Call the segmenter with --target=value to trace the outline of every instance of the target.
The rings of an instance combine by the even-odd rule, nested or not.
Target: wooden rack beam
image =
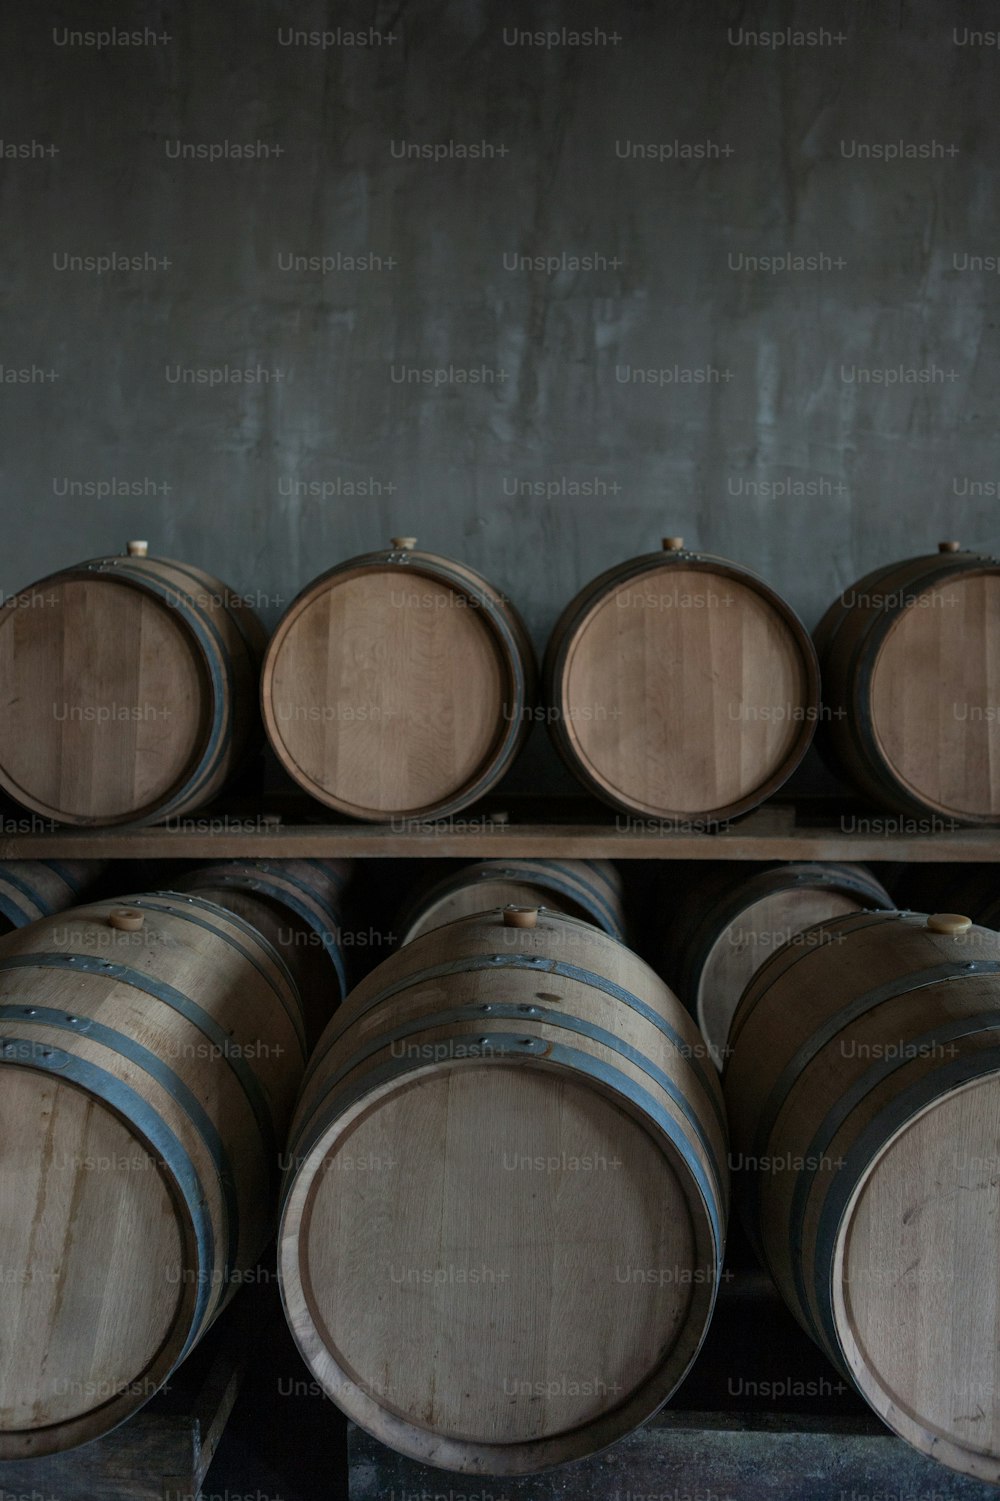
[[[382,858],[609,858],[619,860],[806,860],[974,863],[1000,861],[1000,828],[963,827],[946,818],[922,819],[851,807],[824,799],[773,802],[729,824],[708,829],[626,817],[587,800],[509,799],[503,806],[488,805],[442,822],[402,820],[380,826],[327,818],[315,804],[279,796],[251,808],[212,809],[165,826],[97,828],[59,828],[17,810],[0,813],[0,859],[49,858],[177,859],[343,857]]]

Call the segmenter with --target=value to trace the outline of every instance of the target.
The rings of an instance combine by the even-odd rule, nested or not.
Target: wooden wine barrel
[[[815,633],[824,686],[825,715],[817,744],[839,772],[875,803],[908,814],[941,814],[960,822],[994,824],[1000,819],[1000,666],[994,644],[1000,625],[1000,561],[960,550],[957,542],[942,542],[938,554],[905,560],[873,571],[843,593],[826,612]]]
[[[858,865],[795,862],[755,866],[726,862],[668,883],[666,903],[670,916],[664,923],[663,976],[697,1021],[720,1070],[725,1057],[730,1024],[743,991],[760,965],[784,942],[808,947],[811,927],[823,920],[869,908],[892,910],[895,903],[872,873]]]
[[[591,922],[622,942],[626,936],[622,880],[613,863],[606,861],[514,859],[484,861],[466,865],[430,882],[415,895],[397,925],[401,945],[426,932],[476,912],[508,905],[539,905]]]
[[[315,1378],[354,1420],[404,1454],[453,1470],[505,1474],[532,1472],[600,1449],[653,1413],[679,1384],[701,1344],[717,1291],[727,1214],[726,1135],[717,1078],[690,1017],[644,962],[589,923],[538,909],[508,908],[469,917],[419,936],[372,971],[345,1002],[314,1053],[293,1124],[279,1246],[279,1275],[290,1327]]]
[[[260,730],[255,696],[265,635],[252,611],[220,581],[190,565],[147,557],[145,543],[129,543],[127,556],[99,558],[58,572],[9,600],[0,613],[0,785],[21,804],[58,822],[83,825],[155,822],[189,813],[215,796],[246,755]]]
[[[30,860],[0,861],[0,934],[22,927],[43,917],[69,908],[101,878],[108,862],[95,860],[34,861]]]
[[[1000,935],[953,915],[859,913],[833,920],[812,931],[813,946],[781,949],[755,974],[734,1018],[724,1082],[733,1144],[750,1232],[793,1313],[834,1362],[850,1375],[880,1417],[913,1446],[958,1470],[996,1484],[1000,1479],[1000,1293],[997,1226],[1000,1220]]]
[[[777,789],[798,765],[812,738],[818,713],[819,681],[815,654],[807,633],[790,607],[754,574],[732,562],[686,551],[681,538],[666,538],[663,550],[614,566],[588,584],[564,610],[549,642],[544,666],[550,729],[556,746],[571,769],[589,789],[618,809],[663,820],[721,820],[749,810]]]
[[[397,538],[390,549],[350,559],[320,576],[297,597],[277,627],[265,657],[261,690],[264,723],[274,751],[289,774],[313,797],[342,813],[370,821],[447,816],[469,805],[493,787],[508,769],[529,731],[535,687],[534,657],[527,632],[510,602],[469,566],[415,549],[415,538]]]
[[[274,1230],[276,1167],[305,1061],[305,1040],[297,993],[285,966],[267,942],[232,912],[193,895],[155,893],[127,899],[127,905],[101,902],[39,921],[0,940],[0,1251],[5,1293],[0,1303],[0,1460],[43,1455],[85,1443],[107,1432],[153,1396],[253,1267]]]
[[[232,911],[254,926],[280,954],[293,976],[301,996],[309,1041],[314,1043],[347,992],[342,906],[344,888],[350,876],[352,861],[331,859],[245,859],[199,864],[173,883],[178,891],[195,892]]]

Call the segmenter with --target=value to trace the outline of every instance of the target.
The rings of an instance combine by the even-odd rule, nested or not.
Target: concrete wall
[[[757,569],[813,623],[834,594],[868,568],[950,537],[998,550],[998,277],[967,259],[1000,255],[995,177],[1000,155],[1000,49],[974,40],[996,12],[990,4],[740,5],[704,0],[592,7],[564,0],[375,4],[54,4],[4,14],[1,462],[5,521],[1,588],[12,591],[58,566],[147,536],[155,552],[191,559],[259,598],[267,621],[323,566],[404,532],[480,568],[518,601],[541,645],[558,609],[592,574],[673,534]],[[596,45],[510,45],[516,29],[602,27]],[[69,33],[112,25],[151,29],[144,45],[93,46]],[[290,31],[379,30],[370,46],[293,44]],[[62,270],[68,256],[140,256],[143,270]],[[374,257],[377,269],[291,270],[289,257]],[[486,158],[413,159],[407,147],[486,144]],[[115,481],[143,492],[105,498],[60,491]],[[807,257],[803,269],[749,269],[747,257]],[[788,27],[824,32],[806,45],[763,45]],[[566,270],[508,269],[517,256],[556,257]],[[857,145],[903,147],[900,160],[861,159]],[[225,385],[184,383],[180,372],[223,373]],[[224,160],[189,159],[189,147],[229,151]],[[435,387],[409,377],[412,370],[446,372]],[[233,159],[248,142],[264,152]]]

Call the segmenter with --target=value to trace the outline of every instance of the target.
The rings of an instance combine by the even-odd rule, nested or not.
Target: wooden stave
[[[0,935],[72,906],[91,887],[96,883],[107,868],[107,861],[63,860],[15,860],[0,862]]]
[[[151,805],[109,817],[95,817],[48,805],[22,788],[0,767],[0,785],[20,804],[55,821],[80,826],[113,827],[124,823],[142,825],[188,814],[214,797],[263,739],[256,709],[257,684],[266,636],[254,612],[220,580],[192,565],[143,555],[98,557],[60,570],[31,585],[32,592],[68,582],[106,578],[148,594],[173,611],[195,651],[208,691],[210,728],[203,737],[195,761],[179,773],[170,791]],[[16,597],[0,609],[14,609]]]
[[[316,1107],[302,1103],[307,1096],[330,1089],[367,1035],[370,1026],[375,1037],[381,1035],[381,1028],[373,1025],[388,1001],[398,1002],[393,1015],[398,1019],[403,1009],[398,999],[417,984],[406,979],[402,984],[389,976],[406,973],[398,965],[390,972],[385,989],[373,989],[366,983],[385,966],[379,966],[355,990],[330,1024],[310,1058],[303,1083],[303,1096],[292,1123],[290,1145],[296,1147],[304,1129],[304,1116]],[[682,1009],[655,1003],[639,1010],[639,1021],[650,1025],[649,1009],[657,1014],[651,1024],[684,1058],[692,1075],[690,1088],[697,1093],[696,1114],[710,1121],[706,1162],[712,1155],[720,1196],[725,1194],[725,1174],[720,1170],[725,1156],[725,1121],[714,1071],[707,1065],[705,1043]],[[511,952],[511,964],[496,963],[492,955],[486,963],[478,952],[461,953],[449,964],[443,977],[434,966],[421,972],[421,983],[425,980],[456,982],[436,985],[435,996],[446,995],[450,988],[461,994],[470,985],[469,975],[478,973],[481,979],[499,974],[498,987],[503,992],[509,984],[507,970],[519,968],[525,954]],[[595,1024],[607,1009],[603,991],[591,982],[601,978],[600,972],[587,970],[575,1003],[582,1007],[592,987],[598,1002],[583,1019]],[[547,968],[528,972],[556,977],[563,986],[581,985],[581,981],[559,968],[556,960]],[[631,1000],[617,1027],[638,1026],[631,1002],[642,997],[629,985],[623,991]],[[562,914],[546,913],[543,926],[577,921]],[[472,918],[458,920],[463,926],[495,915],[475,913]],[[500,997],[490,1001],[490,1010],[499,1016]],[[642,975],[637,964],[630,973]],[[545,1009],[536,1007],[535,1012],[541,1016]]]
[[[251,927],[225,908],[187,893],[157,892],[88,905],[7,936],[0,947],[0,1064],[42,1073],[52,1069],[119,1114],[137,1148],[157,1159],[179,1216],[186,1250],[184,1303],[166,1341],[142,1375],[140,1394],[130,1388],[67,1421],[36,1429],[0,1430],[0,1459],[53,1454],[103,1435],[129,1417],[155,1393],[227,1304],[243,1274],[253,1269],[273,1232],[272,1205],[280,1147],[306,1056],[298,994],[279,954]],[[127,961],[135,958],[134,933],[115,933],[106,920],[123,903],[138,910],[164,945],[208,942],[208,954],[230,968],[220,979],[207,965],[197,971],[210,976],[215,993],[190,1002],[190,1016],[170,997],[163,956],[144,948],[145,967],[125,966],[133,978],[103,975],[93,954],[120,946]],[[158,1054],[139,1041],[138,1024],[151,1027],[159,1014],[165,1039],[186,1038],[181,1044],[197,1062],[173,1062],[168,1046]],[[23,974],[31,975],[33,1001],[43,988],[51,1005],[6,1005],[13,996],[23,1001]],[[74,1017],[66,1016],[65,984],[71,982]],[[267,1035],[277,1039],[271,1052],[253,1051]]]
[[[599,860],[551,860],[523,858],[508,860],[485,860],[465,865],[461,869],[427,883],[413,893],[397,923],[400,948],[424,932],[462,916],[509,903],[531,906],[540,902],[550,908],[594,923],[623,943],[626,937],[626,921],[622,901],[622,878],[611,862]],[[482,904],[473,905],[473,892],[479,884],[486,888]],[[449,899],[458,898],[458,910]]]
[[[189,629],[196,631],[204,652],[202,633],[222,639],[216,659],[209,664],[213,679],[220,673],[226,683],[225,725],[217,746],[206,749],[201,775],[196,771],[173,799],[148,819],[140,817],[129,822],[162,821],[168,817],[179,817],[202,806],[220,792],[251,751],[263,740],[256,710],[256,692],[266,635],[254,612],[220,580],[191,565],[147,557],[99,560],[101,570],[111,566],[115,576],[152,588],[154,580],[183,599],[183,587],[174,579],[191,580],[199,588],[199,595],[188,596],[195,607],[190,612]]]
[[[892,794],[892,789],[887,793],[878,765],[856,747],[855,715],[860,712],[846,675],[837,670],[838,648],[842,650],[846,629],[862,634],[869,621],[869,614],[843,604],[841,595],[831,603],[814,630],[813,636],[820,662],[825,707],[831,711],[829,719],[822,723],[817,734],[817,749],[834,772],[856,785],[868,796],[877,802]],[[941,555],[933,554],[900,562],[882,565],[863,576],[851,588],[856,592],[896,593],[915,583],[922,577],[926,565],[940,563]],[[859,716],[863,722],[868,716],[862,705]],[[879,612],[871,612],[872,623],[877,623]],[[907,802],[906,812],[915,812],[914,805]],[[857,658],[858,649],[852,647],[851,657]]]
[[[628,801],[603,784],[579,755],[565,729],[567,718],[561,682],[576,633],[600,601],[617,586],[664,567],[673,566],[733,580],[761,596],[779,616],[800,649],[807,687],[805,708],[819,711],[820,669],[812,639],[790,605],[758,575],[734,561],[702,553],[665,549],[616,564],[591,580],[562,610],[550,635],[541,667],[544,702],[556,711],[548,720],[549,735],[562,761],[581,784],[607,804],[621,812],[685,822],[700,818],[722,821],[752,810],[778,790],[800,765],[814,737],[816,721],[805,716],[795,746],[774,773],[750,793],[734,802],[694,814],[648,807],[638,801]]]
[[[334,1009],[342,1002],[348,991],[345,957],[340,938],[343,916],[341,894],[350,876],[352,861],[344,859],[236,859],[195,866],[175,883],[178,890],[198,893],[249,920],[281,954],[292,973],[303,1001],[310,1040],[317,1040]],[[331,972],[335,984],[331,995],[327,989]]]
[[[391,990],[382,986],[382,971],[400,975],[415,949],[410,945],[391,956],[357,987],[329,1027],[311,1061],[290,1133],[279,1248],[279,1278],[287,1317],[304,1359],[321,1381],[334,1381],[335,1363],[323,1365],[323,1344],[300,1325],[305,1312],[301,1284],[294,1283],[297,1220],[309,1191],[311,1173],[331,1154],[335,1131],[347,1128],[359,1112],[373,1107],[395,1084],[376,1077],[386,1046],[357,1050],[356,1026],[377,1017],[389,1004]],[[629,1398],[627,1416],[616,1407],[598,1423],[587,1425],[587,1433],[597,1435],[572,1452],[566,1452],[573,1435],[513,1444],[470,1443],[420,1428],[379,1406],[371,1396],[353,1391],[347,1404],[327,1385],[327,1392],[358,1422],[403,1452],[445,1468],[472,1473],[530,1473],[605,1447],[644,1419],[637,1411],[636,1393]],[[644,1415],[656,1410],[681,1383],[705,1335],[721,1269],[728,1200],[726,1137],[714,1071],[696,1063],[702,1050],[696,1029],[668,991],[643,962],[588,923],[544,911],[537,930],[502,929],[507,936],[534,938],[546,928],[594,935],[595,944],[584,938],[582,947],[618,950],[627,955],[629,973],[652,981],[654,1010],[668,1012],[678,1030],[679,1058],[694,1097],[688,1108],[702,1122],[707,1149],[698,1159],[710,1189],[715,1191],[714,1281],[700,1333],[683,1364]],[[431,1008],[426,1023],[405,1035],[440,1044],[442,1035],[475,1038],[482,1034],[483,1021],[441,1021],[442,1008]],[[488,920],[501,929],[500,912],[478,914],[425,934],[414,942],[427,951],[443,932],[468,938]],[[503,1017],[495,1006],[489,1025],[495,1040],[508,1039],[515,1045],[528,1025],[523,1015]],[[415,970],[411,984],[393,999],[404,1000],[408,989],[420,990],[428,971]],[[434,1066],[405,1070],[415,1080]],[[400,1034],[385,1031],[384,1044],[391,1047]],[[366,1075],[370,1063],[375,1083],[368,1093]],[[457,946],[475,954],[476,942]],[[704,1236],[699,1241],[699,1257],[706,1252]],[[329,1106],[331,1083],[335,1105]],[[631,1067],[619,1058],[624,1071]]]
[[[816,971],[793,973],[804,958],[780,949],[757,973],[743,997],[732,1031],[738,1038],[727,1065],[724,1087],[737,1159],[807,1157],[808,1172],[744,1170],[738,1177],[742,1214],[756,1250],[798,1322],[892,1429],[913,1446],[959,1472],[1000,1482],[1000,1442],[988,1456],[955,1440],[896,1401],[862,1359],[849,1328],[838,1321],[846,1304],[841,1276],[854,1210],[879,1165],[915,1123],[968,1087],[995,1078],[1000,1070],[1000,935],[980,927],[957,939],[927,931],[923,913],[860,913],[817,925],[811,932],[853,946],[867,982],[845,991],[850,1019],[830,1008],[826,1040],[819,1043],[806,1013],[824,1014]],[[836,1051],[848,1040],[857,1056],[882,1056],[880,1069],[860,1062],[846,1082],[838,1079]],[[886,924],[909,964],[893,962],[897,950],[884,948]],[[887,1050],[886,1037],[913,1053],[897,1062]]]
[[[667,981],[692,1016],[718,1057],[725,1057],[729,1037],[709,1035],[700,987],[705,967],[730,928],[767,897],[796,889],[824,890],[857,900],[858,907],[871,906],[894,911],[895,905],[887,891],[867,867],[855,864],[820,861],[766,863],[735,867],[726,861],[696,876],[694,882],[675,895],[670,891],[671,915],[663,948],[662,970]]]
[[[908,607],[898,601],[885,610],[869,605],[844,605],[840,595],[827,609],[813,633],[821,671],[827,717],[822,720],[817,733],[817,748],[830,768],[874,802],[904,814],[926,817],[928,813],[947,816],[968,824],[987,825],[1000,823],[1000,815],[979,815],[967,810],[957,810],[916,794],[894,774],[878,746],[874,732],[868,694],[871,676],[884,640]],[[996,559],[967,552],[937,552],[885,565],[860,578],[851,588],[856,592],[920,594],[959,577],[1000,572]]]
[[[361,555],[337,564],[315,578],[295,597],[273,632],[262,662],[260,678],[260,712],[268,742],[284,769],[311,797],[345,815],[373,822],[391,822],[397,818],[418,819],[450,817],[466,808],[490,791],[508,771],[530,734],[530,712],[537,692],[537,666],[531,637],[514,603],[471,566],[431,552],[391,547],[380,551]],[[433,805],[395,810],[361,809],[316,784],[297,765],[282,740],[276,716],[272,711],[271,693],[275,668],[286,635],[301,613],[329,588],[367,573],[380,573],[392,568],[429,579],[477,601],[504,664],[513,701],[507,733],[500,732],[489,759],[472,784]]]

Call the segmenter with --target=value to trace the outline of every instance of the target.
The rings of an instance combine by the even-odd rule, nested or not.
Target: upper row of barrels
[[[796,769],[815,735],[830,764],[875,804],[907,814],[934,813],[972,824],[1000,821],[999,696],[1000,562],[942,542],[937,553],[881,567],[839,595],[811,637],[788,602],[742,564],[688,550],[673,536],[657,551],[616,565],[589,582],[562,611],[545,652],[540,705],[537,669],[528,632],[511,600],[468,565],[417,549],[413,537],[336,565],[309,584],[288,607],[270,641],[246,599],[195,566],[150,557],[145,542],[128,543],[127,553],[65,568],[10,599],[0,614],[0,786],[21,804],[56,821],[77,824],[149,823],[190,813],[215,797],[259,743],[261,720],[280,764],[312,797],[340,813],[368,821],[449,817],[477,801],[505,775],[535,722],[545,721],[563,758],[582,784],[621,812],[666,821],[714,821],[741,815],[773,794]]]

